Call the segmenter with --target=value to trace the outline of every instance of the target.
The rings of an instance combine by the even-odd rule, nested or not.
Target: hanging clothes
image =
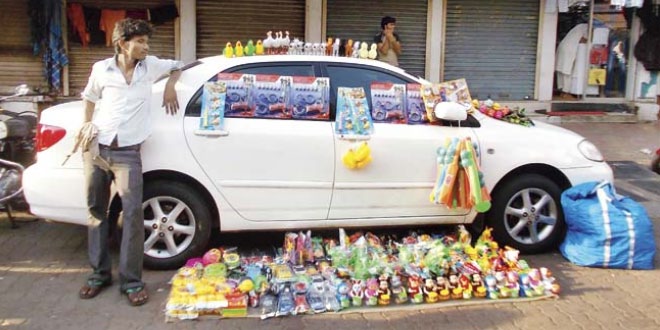
[[[61,71],[64,66],[68,65],[69,61],[64,48],[64,43],[62,37],[61,23],[62,11],[62,2],[59,0],[47,0],[44,7],[49,22],[48,26],[47,43],[43,58],[45,75],[52,90],[60,91],[61,87]]]
[[[105,32],[106,39],[106,46],[112,46],[112,36],[115,25],[118,21],[126,17],[126,10],[121,10],[101,9],[101,16],[99,24],[100,29]]]
[[[92,45],[105,45],[105,34],[100,28],[101,9],[87,6],[83,6],[84,15],[86,20],[87,31],[90,35],[90,39],[89,43]]]
[[[71,28],[71,40],[79,41],[84,48],[88,45],[90,40],[90,36],[87,30],[84,12],[83,7],[80,3],[69,3],[67,6],[67,16],[70,28]]]
[[[42,44],[46,38],[48,27],[48,22],[44,8],[46,0],[29,0],[28,5],[28,14],[30,18],[31,41],[33,48],[33,55],[37,55],[40,53]]]

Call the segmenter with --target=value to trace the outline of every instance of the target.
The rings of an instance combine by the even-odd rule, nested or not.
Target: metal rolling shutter
[[[86,85],[93,63],[100,60],[110,57],[114,54],[114,48],[103,45],[89,45],[83,48],[80,43],[69,41],[68,46],[70,64],[69,65],[69,77],[70,95],[75,96],[80,94]],[[150,40],[149,44],[150,48],[149,53],[156,56],[163,58],[173,59],[175,52],[175,42],[174,21],[169,21],[164,24],[155,26],[155,30]],[[89,0],[75,0],[85,6],[102,9],[145,9],[174,4],[174,0],[143,0],[138,2],[126,0],[105,1]]]
[[[413,0],[407,1],[385,0],[328,0],[327,5],[327,21],[326,36],[335,38],[367,41],[371,44],[376,34],[380,32],[380,21],[383,16],[392,16],[396,18],[396,27],[395,31],[401,39],[403,52],[399,59],[399,66],[414,75],[425,76],[426,43],[428,0]]]
[[[5,28],[0,39],[0,67],[2,71],[0,75],[0,93],[7,94],[13,92],[13,88],[20,84],[25,83],[32,87],[48,87],[43,75],[42,56],[33,56],[32,47],[30,40],[30,20],[28,14],[28,1],[0,0],[0,22],[2,22]]]
[[[485,99],[488,95],[497,100],[521,100],[527,97],[534,98],[539,17],[539,1],[519,0],[502,1],[490,0],[447,0],[444,45],[444,80],[466,78],[472,98]]]
[[[266,39],[266,31],[289,31],[291,40],[296,37],[304,41],[305,21],[305,0],[260,1],[256,0],[230,1],[198,0],[196,5],[197,9],[197,57],[199,58],[221,54],[227,42],[234,44],[239,39],[244,47],[251,38],[255,42],[259,39]]]

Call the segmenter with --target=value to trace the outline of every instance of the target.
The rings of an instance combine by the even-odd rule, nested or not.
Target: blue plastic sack
[[[560,246],[560,251],[565,258],[574,263],[581,266],[628,269],[653,269],[653,261],[656,248],[653,231],[652,224],[643,206],[630,198],[621,196],[616,193],[611,183],[607,182],[588,182],[573,187],[563,192],[561,196],[561,201],[565,218],[568,228],[565,240]]]

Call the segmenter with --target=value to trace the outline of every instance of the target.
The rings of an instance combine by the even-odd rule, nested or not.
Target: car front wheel
[[[525,174],[508,181],[493,194],[492,207],[486,217],[488,225],[493,228],[493,236],[502,246],[506,245],[519,250],[523,253],[539,253],[557,247],[565,233],[565,225],[560,200],[561,190],[556,184],[546,177],[535,174]]]
[[[203,202],[203,198],[196,192],[187,186],[176,182],[157,181],[145,184],[143,205],[145,238],[144,247],[144,263],[146,267],[153,269],[174,269],[182,266],[190,258],[202,255],[209,241],[211,228],[211,217],[210,212]]]

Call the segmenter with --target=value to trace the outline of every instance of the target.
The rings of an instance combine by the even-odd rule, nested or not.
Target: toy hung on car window
[[[254,75],[235,73],[219,73],[216,80],[225,84],[226,88],[226,92],[224,113],[225,117],[253,117],[254,113],[254,108],[251,107],[249,103],[250,91],[254,85],[255,79]]]
[[[298,119],[319,119],[321,120],[329,118],[329,78],[319,78],[311,76],[293,76],[289,100],[292,111],[293,118]]]
[[[250,107],[254,109],[256,117],[274,118],[291,118],[291,112],[288,107],[289,89],[292,82],[291,77],[274,75],[255,75],[253,86],[248,103]]]
[[[204,84],[202,99],[202,105],[200,121],[200,130],[224,130],[224,124],[225,103],[226,95],[226,84],[221,81],[217,81],[213,82],[208,82]]]
[[[373,122],[371,116],[364,89],[361,87],[354,88],[344,87],[339,87],[337,94],[337,110],[335,130],[337,134],[346,135],[371,135],[373,132]]]
[[[407,121],[407,115],[404,101],[405,93],[405,85],[401,84],[396,84],[384,82],[373,82],[371,85],[372,116],[374,122],[405,124]]]

